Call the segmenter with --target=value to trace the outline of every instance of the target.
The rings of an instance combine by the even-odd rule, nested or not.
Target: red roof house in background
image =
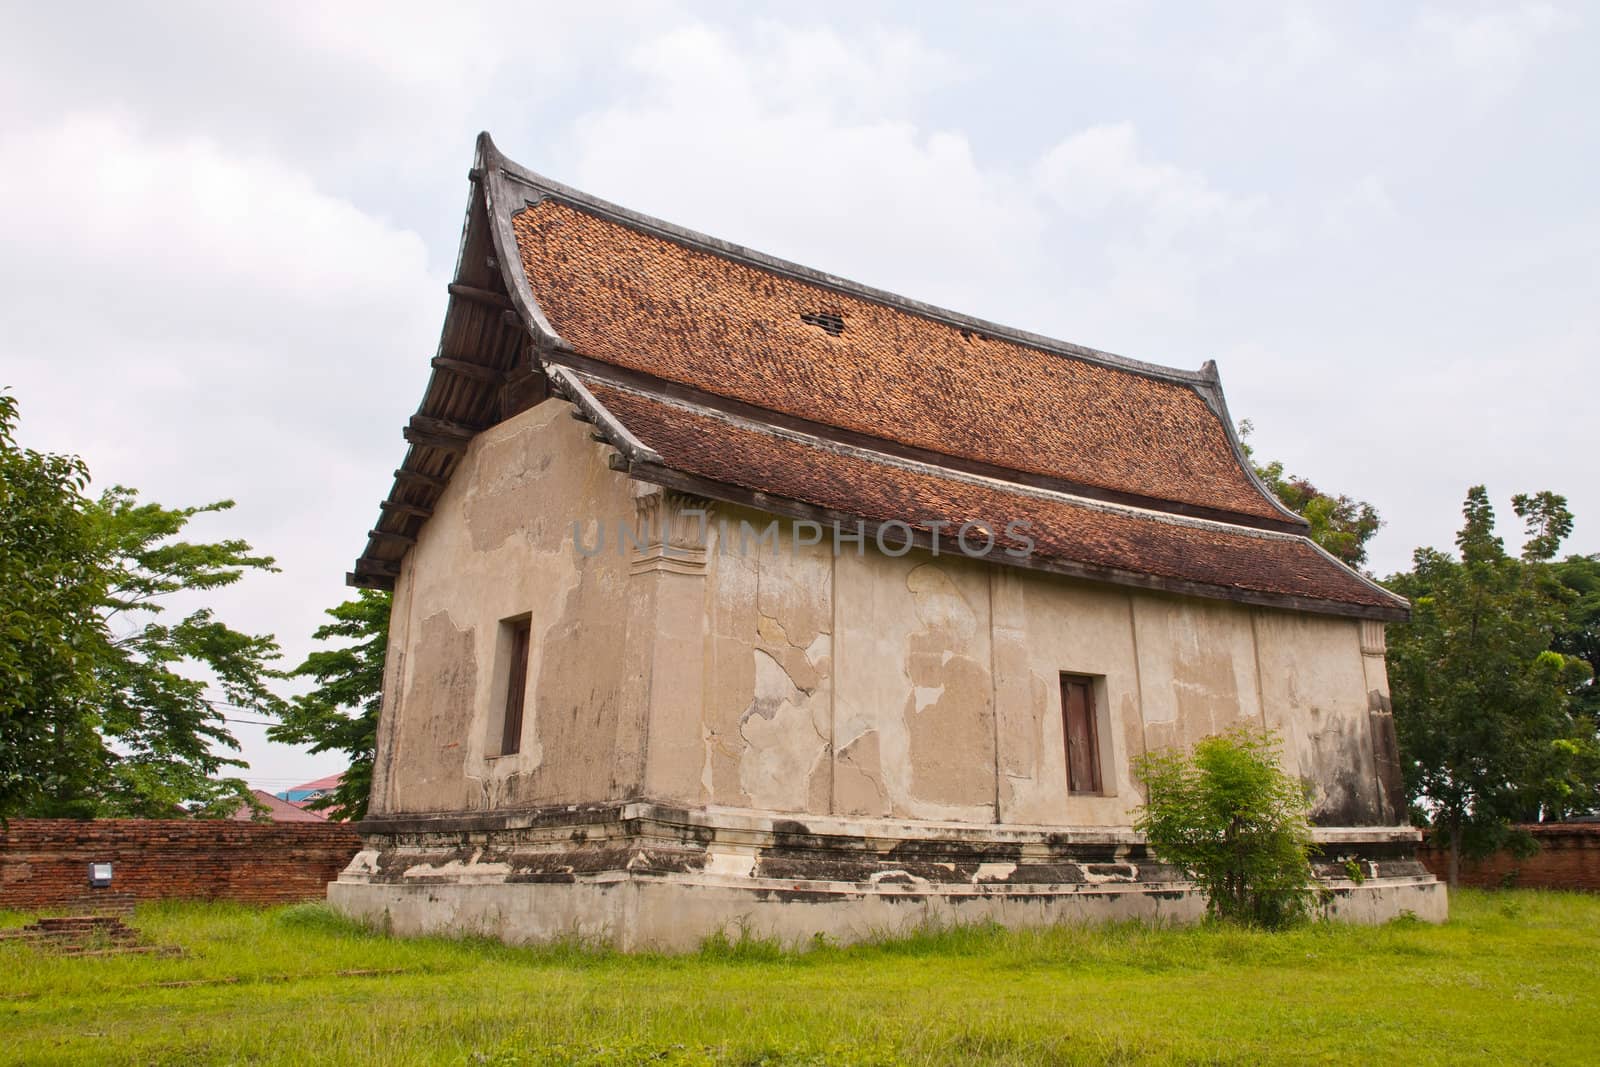
[[[333,792],[339,785],[342,779],[342,771],[340,773],[328,776],[287,789],[276,794],[276,798],[299,808],[304,808],[310,802],[321,798]]]
[[[259,789],[254,789],[252,793],[256,801],[267,809],[263,820],[275,822],[312,822],[321,823],[329,820],[319,812],[306,809]],[[242,805],[230,818],[235,821],[257,821],[257,814],[250,806]]]

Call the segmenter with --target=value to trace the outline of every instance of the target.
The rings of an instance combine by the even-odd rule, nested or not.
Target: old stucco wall
[[[833,563],[830,546],[802,545],[795,550],[792,524],[780,524],[778,541],[760,538],[771,518],[757,512],[730,507],[718,509],[708,576],[701,775],[702,799],[713,804],[778,811],[828,811],[830,807],[833,704]]]
[[[760,529],[770,517],[728,507],[717,512],[724,545],[708,553],[700,802],[783,812],[975,822],[1094,826],[1127,825],[1141,798],[1130,763],[1148,749],[1179,746],[1237,725],[1267,726],[1282,733],[1286,767],[1313,782],[1317,821],[1331,826],[1396,822],[1379,782],[1387,699],[1381,652],[1363,644],[1360,622],[1134,591],[919,552],[893,557],[823,544],[794,550],[793,525],[781,522],[776,546],[738,539],[741,519]],[[1103,785],[1100,795],[1068,795],[1060,690],[1062,672],[1094,678]]]
[[[588,427],[568,417],[569,405],[552,399],[476,436],[405,562],[396,588],[389,664],[372,807],[374,813],[480,810],[613,799],[636,791],[638,764],[617,743],[640,728],[623,710],[641,708],[636,679],[619,669],[628,619],[628,563],[612,546],[589,558],[579,554],[572,545],[572,523],[577,520],[590,547],[602,526],[608,535],[635,516],[629,481],[607,468],[604,451],[587,438]],[[500,621],[530,615],[532,630],[521,752],[497,756],[508,652]]]

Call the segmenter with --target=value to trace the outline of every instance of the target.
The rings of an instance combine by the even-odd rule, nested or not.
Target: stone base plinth
[[[481,934],[516,943],[575,937],[600,940],[626,950],[687,950],[719,931],[737,937],[741,930],[799,945],[820,934],[842,942],[929,925],[993,921],[1012,926],[1138,918],[1157,921],[1190,921],[1204,914],[1204,902],[1177,870],[1155,858],[1130,829],[955,824],[806,816],[802,819],[729,809],[682,810],[641,801],[615,805],[500,814],[375,818],[361,824],[364,847],[328,891],[337,910],[400,934]],[[1331,892],[1327,910],[1336,919],[1376,923],[1408,913],[1430,922],[1446,919],[1446,890],[1415,858],[1418,834],[1407,827],[1319,829],[1318,877]]]

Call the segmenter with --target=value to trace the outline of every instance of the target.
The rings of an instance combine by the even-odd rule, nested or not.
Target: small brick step
[[[66,916],[42,918],[23,928],[0,932],[0,940],[17,941],[55,950],[63,954],[94,955],[116,952],[142,951],[136,944],[140,935],[116,916]],[[104,945],[111,945],[109,949],[99,949]]]

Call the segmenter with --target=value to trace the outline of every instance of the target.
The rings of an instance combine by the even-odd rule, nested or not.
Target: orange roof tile
[[[1131,496],[1282,523],[1294,519],[1264,493],[1242,466],[1226,424],[1202,393],[1216,386],[1202,375],[1160,370],[1136,371],[1102,358],[1066,355],[898,307],[665,237],[548,197],[515,215],[512,223],[524,273],[542,314],[560,338],[585,357],[784,414],[946,455]]]

